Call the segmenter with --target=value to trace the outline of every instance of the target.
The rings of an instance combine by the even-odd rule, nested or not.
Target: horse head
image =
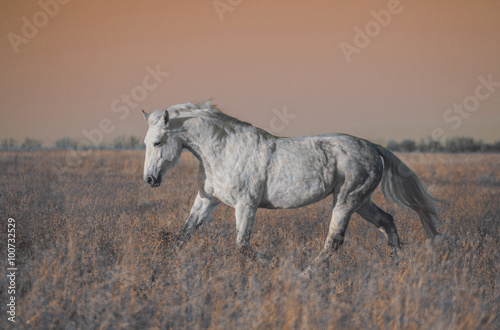
[[[179,135],[182,131],[182,122],[178,120],[171,120],[169,114],[168,110],[157,110],[150,114],[143,111],[143,115],[149,126],[144,142],[146,146],[146,152],[144,168],[144,180],[149,186],[154,187],[160,186],[162,179],[166,174],[177,162],[182,152],[182,142]]]

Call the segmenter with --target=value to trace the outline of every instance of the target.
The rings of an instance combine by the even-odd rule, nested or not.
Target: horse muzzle
[[[144,181],[151,187],[153,188],[155,187],[159,187],[161,183],[161,175],[157,177],[149,176],[145,177]]]

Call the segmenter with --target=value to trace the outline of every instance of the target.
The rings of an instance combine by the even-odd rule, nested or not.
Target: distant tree
[[[481,140],[477,141],[469,137],[456,137],[448,139],[444,144],[431,138],[423,139],[416,143],[408,138],[399,143],[395,141],[389,141],[387,148],[393,151],[412,152],[412,151],[429,152],[452,152],[456,153],[463,152],[500,152],[500,141],[489,144],[482,141]]]
[[[113,142],[113,148],[118,149],[125,149],[126,141],[126,137],[124,136],[119,136],[115,138]]]
[[[426,140],[425,139],[421,139],[417,144],[416,142],[416,150],[422,152],[428,152],[429,150],[429,146]]]
[[[19,147],[18,144],[17,140],[16,140],[12,138],[3,138],[0,143],[0,148],[3,150],[9,150],[16,149]]]
[[[436,152],[443,151],[443,145],[442,145],[440,140],[435,140],[431,138],[429,138],[427,144],[427,148],[429,152]]]
[[[399,143],[393,140],[390,140],[387,144],[387,149],[394,151],[400,151],[400,147]]]
[[[136,148],[140,147],[140,141],[137,137],[133,136],[130,136],[129,141],[129,145],[131,149],[138,149]]]
[[[56,140],[55,145],[56,148],[61,149],[76,149],[77,147],[77,142],[68,137],[66,137]]]
[[[42,148],[42,142],[34,138],[27,137],[24,141],[21,146],[21,149],[26,150],[37,150]]]
[[[429,137],[430,138],[425,139],[421,139],[416,145],[416,149],[421,152],[438,152],[443,150],[443,146],[439,140],[437,141]]]
[[[404,139],[400,144],[400,151],[407,152],[412,152],[416,150],[417,149],[415,141],[408,139]]]
[[[445,149],[450,152],[475,152],[481,150],[482,146],[482,142],[477,142],[472,139],[474,138],[466,137],[457,137],[446,140],[446,144]]]
[[[489,146],[491,147],[491,151],[496,152],[500,152],[500,141],[497,141],[493,143]]]
[[[140,142],[138,138],[134,136],[126,137],[128,136],[119,136],[114,139],[112,146],[116,149],[136,149],[140,147]]]

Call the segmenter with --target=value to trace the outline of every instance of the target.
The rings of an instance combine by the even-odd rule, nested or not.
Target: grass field
[[[307,281],[300,277],[301,272],[318,253],[326,236],[332,205],[331,197],[317,204],[297,210],[259,211],[252,241],[255,248],[273,258],[268,266],[245,259],[235,248],[236,236],[233,209],[222,205],[214,212],[213,220],[203,226],[181,252],[175,254],[162,241],[160,231],[176,233],[187,217],[196,194],[197,161],[190,155],[184,153],[179,164],[168,175],[162,188],[149,189],[142,179],[144,151],[88,151],[78,166],[59,169],[53,165],[66,163],[66,151],[39,151],[35,152],[0,152],[0,218],[2,222],[0,269],[7,273],[7,218],[16,219],[17,268],[16,327],[21,328],[197,328],[313,328],[500,329],[500,154],[398,154],[419,175],[436,196],[449,202],[441,212],[442,220],[439,231],[446,234],[433,244],[427,241],[419,221],[414,213],[386,204],[378,189],[374,197],[376,203],[394,215],[404,250],[399,260],[394,257],[381,232],[355,214],[350,222],[344,246]],[[6,312],[8,279],[3,275],[0,280],[0,329],[12,325]]]

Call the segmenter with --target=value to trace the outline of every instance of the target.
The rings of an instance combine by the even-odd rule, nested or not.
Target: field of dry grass
[[[297,210],[259,211],[252,241],[257,250],[274,257],[268,266],[245,259],[235,248],[235,229],[233,209],[221,205],[214,213],[213,220],[203,226],[181,252],[173,253],[163,245],[160,231],[177,232],[187,217],[195,197],[197,163],[191,155],[185,154],[175,169],[170,172],[162,188],[150,189],[142,181],[143,151],[89,151],[79,166],[57,173],[53,163],[65,163],[66,151],[39,151],[35,152],[0,152],[0,218],[2,222],[2,235],[0,268],[6,273],[6,239],[7,219],[12,216],[17,221],[17,317],[15,326],[19,328],[211,328],[407,328],[500,329],[500,237],[500,154],[403,154],[399,155],[423,180],[437,197],[447,200],[448,204],[441,212],[443,221],[439,228],[445,235],[434,244],[429,243],[415,214],[385,203],[379,190],[375,196],[376,203],[393,214],[404,246],[399,260],[393,257],[382,234],[356,214],[351,221],[344,246],[323,266],[315,270],[310,282],[300,278],[301,272],[318,253],[325,239],[331,211],[331,197],[317,204]],[[3,275],[0,280],[0,327],[8,326],[6,310],[8,280]]]

